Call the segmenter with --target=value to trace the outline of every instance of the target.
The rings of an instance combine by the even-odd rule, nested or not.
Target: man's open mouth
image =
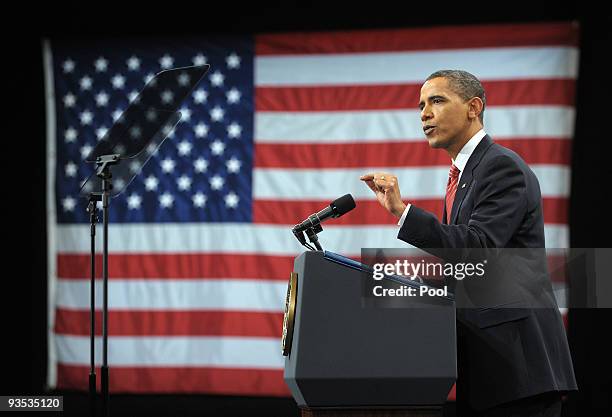
[[[423,127],[423,132],[424,130],[425,135],[429,135],[435,128],[435,126],[428,125]]]

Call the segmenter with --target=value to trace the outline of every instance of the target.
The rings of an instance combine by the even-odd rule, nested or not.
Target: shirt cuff
[[[397,224],[398,224],[398,226],[402,227],[406,217],[408,213],[411,206],[411,205],[412,204],[408,203],[400,219]]]

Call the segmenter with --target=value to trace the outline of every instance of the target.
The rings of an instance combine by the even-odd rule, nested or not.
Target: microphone
[[[305,220],[293,227],[292,231],[296,235],[305,230],[319,227],[319,224],[330,218],[336,218],[341,216],[355,208],[356,204],[353,198],[349,193],[333,201],[331,204],[320,211],[311,215]]]

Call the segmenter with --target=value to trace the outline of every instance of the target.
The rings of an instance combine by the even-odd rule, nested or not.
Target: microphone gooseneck
[[[350,194],[347,194],[335,200],[322,210],[309,216],[308,218],[294,226],[292,230],[293,233],[301,244],[312,250],[315,250],[306,241],[304,234],[305,233],[318,250],[323,250],[322,249],[318,241],[317,233],[321,232],[322,228],[320,224],[330,218],[337,218],[345,214],[355,208],[356,204],[353,198]]]

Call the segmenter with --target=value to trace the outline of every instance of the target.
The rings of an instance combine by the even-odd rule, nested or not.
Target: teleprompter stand
[[[90,216],[91,252],[90,265],[91,269],[90,308],[90,363],[89,386],[90,410],[92,417],[96,417],[95,328],[95,239],[97,218],[96,207],[101,202],[103,214],[103,278],[101,391],[101,416],[105,417],[109,416],[109,377],[108,350],[108,235],[110,200],[124,191],[175,127],[181,116],[177,109],[206,73],[210,65],[179,68],[163,71],[153,77],[102,139],[85,161],[97,164],[95,172],[84,181],[81,188],[81,195],[88,198],[88,212]]]

